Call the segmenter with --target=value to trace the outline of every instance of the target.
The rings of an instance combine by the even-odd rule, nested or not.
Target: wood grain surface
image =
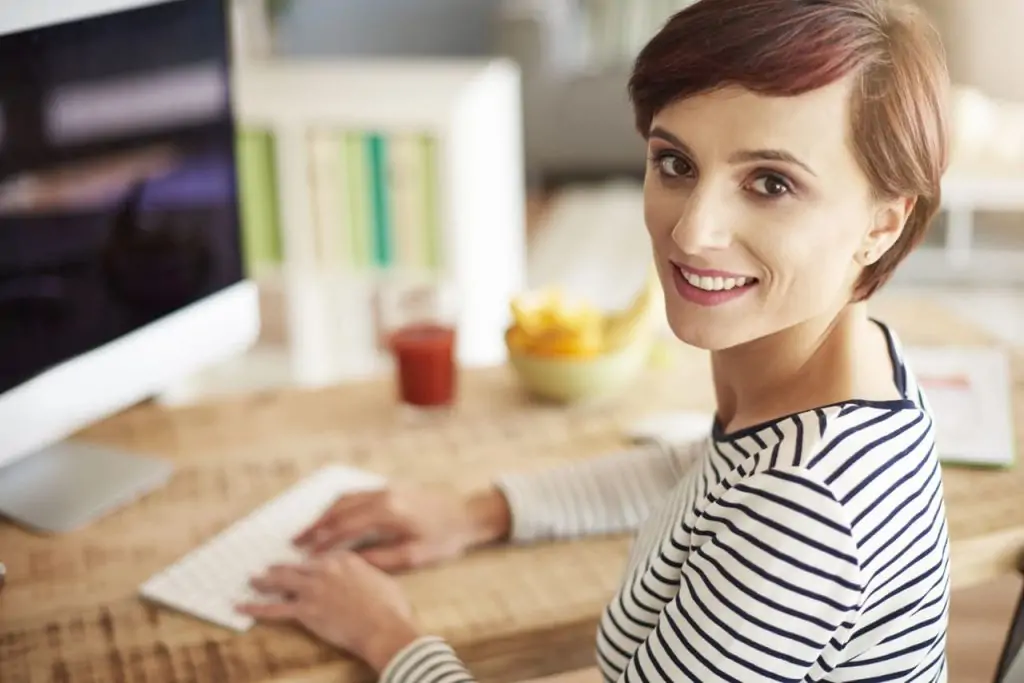
[[[279,391],[176,410],[143,405],[83,432],[79,438],[170,457],[179,468],[169,486],[79,532],[51,538],[30,535],[13,526],[0,523],[0,560],[7,564],[7,585],[0,600],[0,682],[5,683],[74,682],[141,682],[358,681],[372,678],[361,666],[294,628],[260,625],[240,636],[138,600],[136,589],[143,580],[316,468],[334,461],[369,469],[390,477],[462,490],[483,484],[501,471],[543,468],[620,448],[621,427],[645,412],[677,408],[710,410],[713,405],[709,371],[704,353],[680,347],[674,368],[650,371],[623,397],[604,404],[564,409],[527,402],[505,369],[463,373],[458,407],[452,413],[422,417],[397,408],[390,381],[306,391]],[[424,630],[447,636],[483,681],[515,681],[590,666],[597,617],[618,582],[629,539],[610,537],[563,543],[487,549],[454,563],[400,577]],[[968,586],[1011,572],[1024,542],[1024,508],[1019,504],[1024,474],[1019,468],[1002,472],[949,467],[944,470],[956,586]],[[891,323],[908,343],[988,343],[983,334],[921,301],[888,301],[874,312]],[[1015,358],[1015,391],[1024,392],[1020,360]],[[1017,424],[1024,424],[1024,401],[1016,401]]]

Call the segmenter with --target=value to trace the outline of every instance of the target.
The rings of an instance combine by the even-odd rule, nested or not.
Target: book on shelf
[[[427,263],[425,258],[428,226],[427,214],[428,208],[426,169],[423,162],[425,147],[420,135],[404,133],[393,136],[389,142],[387,158],[388,169],[391,228],[394,251],[394,263],[399,267],[410,269],[425,267]]]
[[[423,190],[425,206],[425,230],[424,235],[425,243],[423,255],[425,266],[430,270],[439,270],[442,265],[441,247],[442,239],[441,233],[439,201],[440,193],[440,180],[438,176],[438,149],[437,140],[432,136],[424,136],[422,154],[419,162],[424,184]]]
[[[282,240],[278,199],[274,138],[268,131],[249,129],[239,130],[236,151],[242,244],[246,270],[251,274],[263,267],[280,265],[283,258]]]
[[[331,131],[313,129],[308,132],[310,167],[310,190],[318,266],[327,269],[336,269],[355,263],[357,259],[354,238],[354,217],[346,214],[351,206],[351,182],[347,171],[349,137],[336,135]]]
[[[1012,465],[1015,460],[1015,433],[1013,421],[1013,397],[1009,354],[1001,349],[989,347],[914,347],[907,350],[911,366],[935,419],[936,443],[940,459],[951,464],[1003,467]]]
[[[374,265],[383,268],[392,265],[392,223],[388,171],[388,138],[373,131],[364,137],[370,180],[369,184],[371,192],[370,202],[372,255]]]
[[[309,168],[309,198],[316,266],[326,271],[339,270],[364,271],[396,268],[416,272],[429,272],[440,268],[439,189],[437,174],[437,145],[432,135],[416,132],[355,131],[311,126],[307,133]],[[240,132],[239,159],[241,215],[248,270],[281,263],[283,241],[275,170],[273,133],[247,129]]]
[[[323,229],[330,230],[332,225],[347,218],[351,221],[350,239],[353,258],[346,266],[361,270],[367,269],[373,264],[372,241],[372,212],[370,194],[370,186],[371,180],[363,136],[358,133],[345,133],[343,139],[343,145],[345,157],[344,171],[347,175],[347,192],[348,206],[339,206],[340,216],[325,219],[326,223]]]

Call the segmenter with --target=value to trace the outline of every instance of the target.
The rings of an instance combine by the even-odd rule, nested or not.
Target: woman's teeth
[[[698,276],[692,273],[682,272],[683,277],[688,283],[697,288],[707,291],[725,291],[751,284],[757,280],[754,278],[740,277],[736,278],[732,277],[720,277]]]

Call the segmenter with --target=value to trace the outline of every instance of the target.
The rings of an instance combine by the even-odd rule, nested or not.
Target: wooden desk
[[[144,405],[86,431],[81,437],[171,457],[180,469],[169,487],[79,533],[55,538],[36,538],[7,525],[0,526],[0,559],[8,565],[8,585],[0,601],[0,682],[119,682],[353,681],[368,678],[364,669],[296,630],[261,625],[240,636],[140,602],[134,590],[148,576],[323,463],[340,461],[390,476],[464,488],[481,484],[502,470],[542,468],[620,447],[619,430],[633,415],[670,408],[708,409],[713,405],[709,373],[703,353],[683,349],[676,369],[651,373],[615,405],[564,410],[527,404],[503,370],[465,374],[459,411],[434,423],[411,423],[394,409],[389,382],[305,392],[283,391],[174,411]],[[578,542],[480,552],[454,564],[402,577],[424,628],[447,635],[482,680],[519,680],[590,666],[596,617],[618,584],[628,538],[604,538]],[[958,588],[1013,570],[1024,540],[1024,468],[1001,472],[947,468],[944,476],[952,541],[953,579]],[[985,343],[985,336],[926,303],[906,302],[877,306],[875,314],[890,321],[908,343]],[[1024,400],[1016,401],[1017,423],[1024,426]],[[1017,394],[1024,392],[1020,363],[1015,369]]]

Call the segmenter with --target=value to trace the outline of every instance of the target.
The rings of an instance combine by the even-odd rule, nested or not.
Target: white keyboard
[[[147,581],[139,589],[143,597],[209,622],[239,631],[247,631],[253,624],[253,618],[238,613],[235,608],[239,603],[260,600],[260,596],[249,585],[250,579],[272,564],[301,562],[304,555],[292,545],[291,539],[318,518],[340,495],[381,488],[386,481],[378,475],[341,466],[330,466],[320,470],[255,510]]]

